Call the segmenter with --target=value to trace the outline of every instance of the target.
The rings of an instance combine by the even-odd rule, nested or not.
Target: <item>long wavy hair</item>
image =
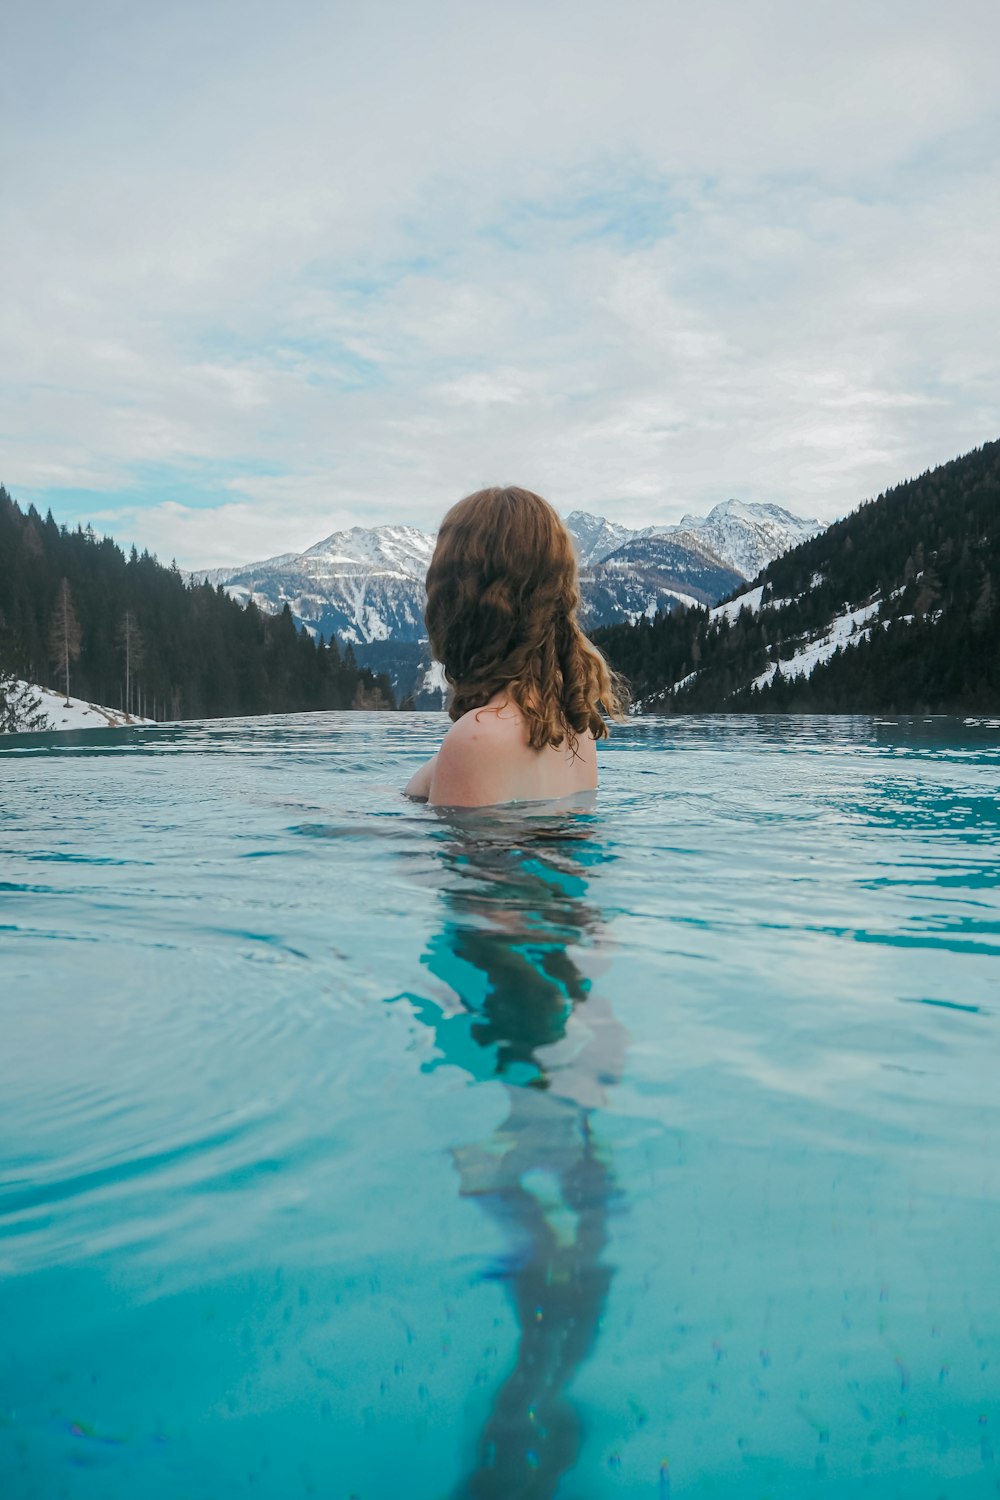
[[[539,495],[517,487],[494,487],[475,492],[453,506],[444,517],[428,572],[425,619],[432,648],[454,692],[449,710],[452,720],[484,706],[497,691],[506,689],[525,717],[532,748],[568,744],[575,752],[579,736],[590,730],[597,739],[609,734],[601,709],[612,718],[623,719],[629,696],[627,687],[581,630],[576,616],[580,601],[576,558],[571,537],[556,511]]]

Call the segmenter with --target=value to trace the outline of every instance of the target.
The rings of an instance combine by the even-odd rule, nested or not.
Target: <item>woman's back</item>
[[[565,739],[561,746],[548,745],[536,750],[530,745],[528,723],[514,700],[502,691],[482,707],[465,713],[448,731],[432,766],[428,795],[429,803],[448,806],[480,806],[513,801],[556,799],[598,787],[596,741],[589,731],[578,736],[575,753]]]

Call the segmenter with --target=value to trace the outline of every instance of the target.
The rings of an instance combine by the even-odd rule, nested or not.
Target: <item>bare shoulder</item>
[[[534,750],[530,744],[527,723],[517,703],[500,698],[479,709],[468,712],[449,729],[439,750],[428,799],[430,803],[443,806],[483,806],[511,801],[555,798],[597,786],[596,744],[592,733],[581,734],[574,743]]]
[[[502,802],[518,795],[518,760],[530,755],[523,718],[516,705],[492,705],[468,712],[452,725],[445,736],[438,753],[429,799],[433,803],[452,806],[474,806]]]
[[[512,744],[527,743],[525,721],[520,709],[511,700],[498,703],[492,703],[466,713],[450,727],[442,744],[442,750],[449,742],[454,746],[476,745],[481,748],[496,745],[509,749]]]

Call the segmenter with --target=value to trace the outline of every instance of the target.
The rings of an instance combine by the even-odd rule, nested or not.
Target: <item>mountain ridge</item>
[[[272,614],[287,604],[293,615],[314,634],[335,634],[354,647],[386,640],[411,643],[423,639],[424,578],[436,538],[416,526],[386,525],[337,530],[300,553],[288,552],[230,568],[206,568],[185,574],[190,580],[220,585],[243,604],[250,599]],[[686,516],[687,525],[630,527],[585,510],[572,511],[566,521],[579,553],[585,623],[590,628],[693,600],[714,602],[748,574],[731,557],[768,548],[770,555],[818,524],[771,505],[763,508],[726,500],[704,517]],[[725,527],[721,521],[739,503],[739,519]]]
[[[311,634],[351,645],[360,664],[388,670],[399,695],[421,694],[430,654],[414,649],[427,641],[423,620],[424,582],[436,538],[418,527],[390,524],[369,528],[356,526],[331,533],[301,553],[289,553],[230,569],[196,570],[186,575],[191,581],[220,586],[235,599],[275,614],[285,607]],[[580,559],[583,625],[588,630],[693,603],[712,603],[732,591],[747,574],[729,559],[733,555],[757,557],[761,549],[772,552],[818,526],[779,508],[726,500],[704,517],[687,517],[687,525],[631,527],[579,509],[565,518]]]

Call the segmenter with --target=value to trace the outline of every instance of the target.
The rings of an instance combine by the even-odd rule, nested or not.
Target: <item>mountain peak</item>
[[[717,504],[709,513],[706,519],[710,521],[731,517],[742,520],[755,521],[766,520],[788,525],[798,529],[805,527],[819,529],[819,523],[813,518],[803,518],[774,503],[753,503],[731,498]]]
[[[715,505],[705,518],[686,513],[675,530],[694,533],[717,555],[750,580],[772,560],[822,529],[817,521],[800,517],[775,504],[745,502],[731,498]]]
[[[355,526],[331,534],[308,549],[297,561],[354,568],[359,566],[379,570],[386,570],[419,579],[425,574],[433,551],[434,539],[426,532],[412,526],[387,524],[370,528]]]
[[[717,519],[726,516],[734,516],[744,519],[752,517],[755,513],[752,505],[735,498],[730,498],[716,504],[708,514],[707,520]]]
[[[637,530],[583,510],[574,510],[565,519],[565,523],[574,541],[581,568],[589,568],[602,561],[611,553],[635,537],[648,534],[651,528]]]

